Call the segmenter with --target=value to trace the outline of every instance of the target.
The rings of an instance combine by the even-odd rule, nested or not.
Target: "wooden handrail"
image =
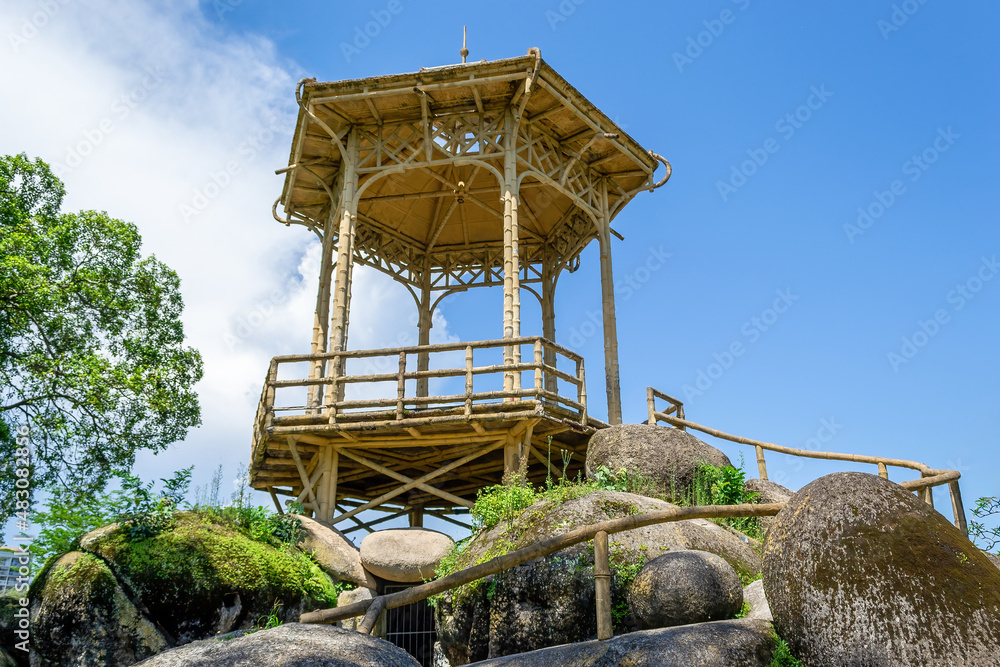
[[[594,538],[600,532],[611,534],[646,526],[692,519],[751,517],[774,516],[784,507],[784,503],[748,504],[725,506],[699,506],[652,511],[579,527],[566,533],[536,542],[529,546],[436,580],[395,593],[357,602],[341,607],[304,613],[298,618],[301,623],[332,623],[365,614],[376,600],[381,600],[379,611],[395,608],[422,600],[428,597],[449,591],[474,581]]]
[[[764,451],[771,451],[797,457],[871,464],[877,465],[880,476],[888,480],[887,466],[901,467],[921,472],[921,479],[901,482],[901,486],[919,494],[924,501],[933,506],[932,488],[948,484],[951,499],[955,525],[968,536],[968,528],[959,485],[960,472],[953,470],[938,470],[919,462],[892,458],[797,449],[734,435],[684,419],[682,408],[678,417],[654,409],[654,398],[659,397],[681,406],[680,402],[648,386],[647,391],[647,407],[650,424],[656,425],[660,420],[681,429],[693,429],[723,440],[755,447],[760,479],[768,480]]]

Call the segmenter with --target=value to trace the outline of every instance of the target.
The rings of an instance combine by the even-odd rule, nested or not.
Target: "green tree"
[[[183,307],[177,274],[154,257],[140,255],[141,238],[136,226],[96,211],[60,212],[65,187],[42,160],[31,161],[23,155],[0,157],[0,521],[6,522],[15,512],[16,438],[18,427],[27,427],[32,448],[31,489],[58,485],[78,494],[96,494],[114,477],[124,478],[130,471],[138,450],[159,451],[184,438],[189,428],[200,425],[200,409],[193,385],[203,376],[200,353],[186,345],[180,316]]]

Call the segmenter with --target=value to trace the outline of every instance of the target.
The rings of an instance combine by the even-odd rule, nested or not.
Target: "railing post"
[[[594,573],[595,581],[595,593],[597,620],[597,640],[607,640],[613,636],[613,631],[611,611],[611,575],[608,548],[608,533],[600,530],[594,537],[595,565]]]
[[[264,428],[270,428],[273,422],[275,395],[275,389],[273,384],[277,378],[278,362],[272,358],[267,375],[266,388],[264,395],[264,407],[265,411],[264,422]]]
[[[465,351],[466,378],[465,389],[465,417],[471,417],[472,413],[472,397],[474,388],[473,375],[473,346],[467,345]]]
[[[888,472],[885,463],[879,461],[878,466],[878,473],[881,478],[888,480]]]
[[[341,366],[341,355],[335,355],[330,361],[328,367],[330,374],[329,378],[330,384],[326,386],[325,391],[324,404],[329,405],[329,423],[334,424],[337,420],[337,404],[339,400],[340,393],[339,382],[339,374]]]
[[[955,525],[968,537],[968,529],[965,512],[958,479],[949,482],[950,493],[955,521]]]
[[[543,361],[543,348],[541,339],[536,339],[534,346],[534,365],[535,363],[534,376],[536,410],[540,410],[543,406],[542,401],[543,381],[544,382],[542,369]]]
[[[577,369],[578,385],[577,400],[583,407],[581,417],[581,425],[587,427],[587,399],[585,375],[584,363],[581,357],[577,362]]]
[[[406,351],[399,351],[399,365],[397,379],[397,391],[396,420],[403,420],[405,389],[406,359]]]
[[[763,447],[758,444],[755,448],[760,479],[764,481],[768,479]]]
[[[647,420],[648,425],[657,425],[657,420],[655,414],[655,395],[653,387],[647,387]]]

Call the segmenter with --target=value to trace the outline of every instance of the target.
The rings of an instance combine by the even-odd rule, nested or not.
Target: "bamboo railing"
[[[363,615],[364,619],[357,630],[368,634],[385,610],[407,605],[449,591],[477,580],[551,554],[579,543],[593,540],[595,548],[595,585],[598,640],[610,639],[612,635],[608,535],[650,525],[694,519],[753,517],[774,516],[784,507],[783,503],[721,506],[696,506],[647,512],[580,527],[566,533],[539,541],[521,549],[427,583],[398,592],[329,609],[303,613],[298,620],[303,623],[332,623]]]
[[[968,529],[959,483],[961,473],[955,470],[942,470],[934,469],[922,463],[900,459],[873,456],[814,451],[791,448],[733,435],[689,421],[684,418],[683,403],[650,387],[647,391],[647,405],[648,423],[654,425],[661,421],[684,430],[693,429],[723,440],[754,447],[760,479],[768,480],[764,451],[771,451],[797,457],[877,465],[879,476],[888,479],[888,466],[910,469],[920,472],[921,479],[900,482],[901,486],[916,493],[928,504],[934,507],[932,488],[948,484],[955,525],[967,535]],[[669,402],[669,407],[663,411],[658,411],[655,404],[657,397]]]
[[[584,361],[582,356],[539,336],[471,342],[462,342],[369,350],[279,356],[272,360],[262,393],[255,423],[255,446],[266,432],[289,435],[316,431],[315,417],[329,425],[329,430],[371,430],[386,426],[415,427],[428,424],[469,421],[473,419],[506,419],[529,418],[554,408],[576,426],[587,428],[588,422]],[[531,361],[475,365],[475,354],[492,350],[507,351],[531,346]],[[464,392],[444,395],[422,395],[422,381],[432,379],[464,378]],[[380,383],[395,384],[395,397],[371,398],[346,398],[346,388],[351,385],[374,385]],[[464,351],[464,365],[459,367],[419,370],[418,358]],[[343,370],[349,360],[365,360],[369,369],[393,368],[392,372],[377,372],[351,375]],[[278,379],[287,366],[308,363],[310,377]],[[305,388],[305,403],[298,405],[281,405],[281,399],[288,390]],[[499,389],[475,390],[476,377],[497,376]],[[310,424],[282,425],[276,416],[313,416]],[[572,387],[573,398],[562,395],[557,389],[559,380]],[[557,368],[560,357],[573,367],[572,373]],[[524,374],[531,374],[531,386],[521,387]]]

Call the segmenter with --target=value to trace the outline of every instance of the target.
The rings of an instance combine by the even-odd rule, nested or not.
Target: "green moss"
[[[244,590],[267,589],[275,594],[292,597],[304,596],[331,605],[336,605],[337,591],[330,579],[309,556],[288,547],[279,548],[253,539],[215,515],[197,511],[178,514],[172,529],[143,540],[132,542],[120,531],[101,541],[99,551],[120,568],[123,574],[151,600],[175,593],[182,587],[192,593],[224,589]]]

